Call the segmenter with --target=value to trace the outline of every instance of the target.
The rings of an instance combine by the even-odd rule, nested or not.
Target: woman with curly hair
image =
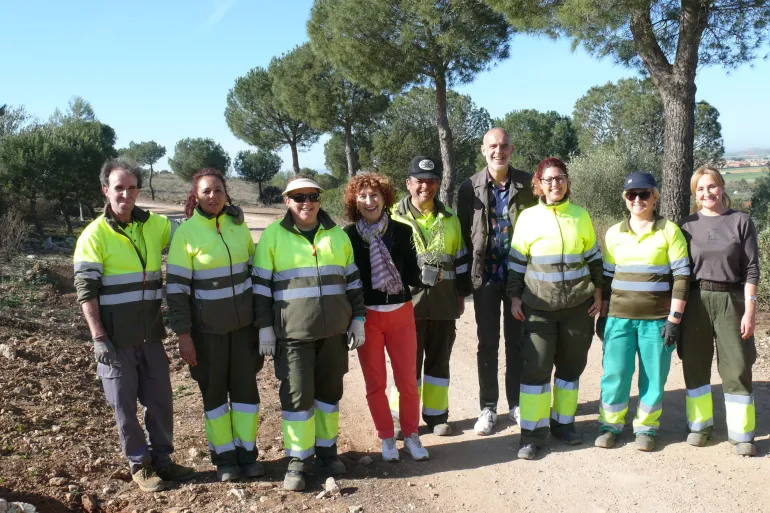
[[[188,220],[177,229],[170,246],[167,270],[167,297],[171,329],[178,335],[180,356],[190,367],[190,372],[201,390],[205,414],[205,429],[212,461],[217,468],[218,480],[228,481],[242,477],[259,477],[265,473],[257,458],[256,436],[259,418],[259,396],[255,375],[262,368],[264,357],[259,354],[254,319],[253,291],[250,275],[255,246],[241,210],[230,203],[224,176],[217,169],[202,169],[194,174],[185,210]]]
[[[382,441],[382,452],[384,461],[398,461],[399,455],[396,445],[394,424],[385,390],[387,374],[385,363],[385,350],[389,354],[396,387],[400,393],[399,416],[404,439],[404,450],[415,460],[426,460],[429,456],[428,451],[423,447],[418,434],[419,412],[419,395],[415,378],[417,345],[415,319],[409,286],[422,286],[415,248],[412,242],[412,231],[407,225],[392,221],[388,213],[395,200],[395,193],[392,185],[386,177],[374,173],[354,176],[347,184],[344,194],[346,216],[353,223],[345,228],[353,246],[355,262],[359,270],[364,289],[364,301],[368,312],[366,324],[366,344],[357,349],[365,381],[368,405],[379,437]]]

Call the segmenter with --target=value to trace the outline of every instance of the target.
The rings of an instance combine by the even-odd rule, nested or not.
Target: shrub
[[[262,192],[260,199],[260,203],[266,206],[283,203],[282,190],[281,188],[271,185],[263,185]]]
[[[21,252],[23,245],[31,233],[31,227],[25,221],[23,214],[18,209],[9,208],[0,218],[0,224],[3,228],[0,232],[0,257],[6,258],[10,258]]]
[[[758,310],[762,311],[766,311],[770,310],[770,230],[767,229],[759,233],[758,243],[759,247],[760,281],[759,283],[757,297],[758,300],[757,305]]]
[[[333,218],[336,222],[342,226],[349,223],[345,217],[344,192],[344,188],[336,188],[334,189],[326,190],[321,193],[321,208]]]

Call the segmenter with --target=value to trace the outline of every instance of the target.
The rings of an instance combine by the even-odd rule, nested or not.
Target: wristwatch
[[[745,299],[749,301],[752,301],[756,302],[757,301],[757,297],[756,295],[752,295],[750,296],[745,296]]]
[[[676,319],[681,319],[682,317],[682,313],[680,312],[674,311],[670,311],[670,316]]]

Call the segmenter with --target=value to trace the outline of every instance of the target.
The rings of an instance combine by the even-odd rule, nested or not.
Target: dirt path
[[[633,450],[629,424],[618,446],[613,451],[593,448],[593,439],[596,434],[601,370],[601,343],[595,339],[581,383],[578,427],[584,438],[584,445],[571,447],[551,440],[537,461],[521,461],[516,458],[520,429],[507,419],[507,405],[502,398],[500,421],[494,434],[488,437],[477,437],[472,430],[478,411],[478,386],[476,364],[476,330],[472,303],[468,301],[465,313],[457,325],[457,339],[451,363],[450,418],[457,434],[446,439],[427,434],[422,437],[431,454],[431,461],[417,464],[408,459],[396,464],[385,464],[379,457],[379,442],[375,435],[366,403],[362,376],[357,358],[352,353],[341,408],[341,437],[355,459],[363,453],[374,454],[375,464],[368,471],[370,487],[383,487],[382,511],[406,509],[398,497],[400,493],[421,498],[418,509],[444,511],[689,511],[720,511],[730,507],[736,510],[766,511],[770,502],[770,489],[765,482],[770,470],[768,433],[770,429],[770,376],[765,365],[757,366],[755,381],[758,458],[746,459],[738,458],[727,441],[721,385],[715,368],[713,374],[716,426],[713,442],[699,450],[686,445],[684,384],[680,360],[675,355],[667,386],[658,451],[648,454]],[[247,220],[257,240],[260,231],[281,212],[248,212]],[[634,385],[628,425],[635,411],[637,390]],[[166,205],[171,214],[176,207]]]

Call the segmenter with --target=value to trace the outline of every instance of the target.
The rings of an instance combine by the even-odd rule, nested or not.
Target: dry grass
[[[168,203],[181,204],[185,202],[190,189],[190,183],[179,178],[172,173],[156,174],[153,178],[153,185],[156,200]],[[227,182],[229,192],[232,200],[236,205],[249,206],[261,206],[257,199],[257,185],[245,181],[237,178],[230,178]],[[145,182],[143,188],[143,195],[146,199],[150,197],[149,185]],[[263,184],[264,187],[269,184]]]
[[[0,224],[3,228],[0,232],[0,257],[9,258],[21,252],[23,246],[25,242],[31,234],[31,228],[25,221],[23,213],[16,209],[10,208],[0,217]]]

